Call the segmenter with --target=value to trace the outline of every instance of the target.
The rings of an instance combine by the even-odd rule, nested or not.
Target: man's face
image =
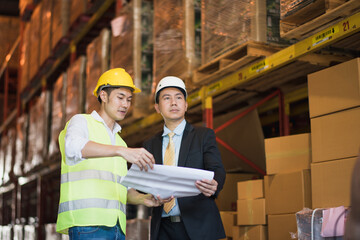
[[[132,97],[132,91],[127,88],[121,87],[113,90],[108,96],[106,92],[104,92],[106,96],[107,97],[103,100],[104,104],[104,110],[109,117],[116,121],[119,121],[124,119],[126,114],[129,109],[131,105]]]
[[[183,94],[178,88],[174,88],[170,87],[172,88],[166,88],[162,90],[161,91],[159,95],[159,100],[158,104],[155,104],[155,107],[156,111],[162,115],[165,121],[179,121],[184,119],[185,113],[187,110],[187,103]]]

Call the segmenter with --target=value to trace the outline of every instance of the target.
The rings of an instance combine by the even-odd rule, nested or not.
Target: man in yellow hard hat
[[[130,107],[133,93],[141,92],[133,83],[131,76],[123,68],[115,68],[103,73],[99,79],[94,94],[102,105],[99,112],[94,111],[90,114],[78,114],[72,117],[58,137],[62,157],[61,170],[60,200],[57,223],[57,231],[69,234],[70,239],[125,239],[126,227],[126,203],[143,204],[150,207],[159,205],[160,199],[156,200],[152,195],[141,194],[134,189],[128,189],[120,183],[123,176],[127,175],[127,162],[138,165],[142,169],[152,168],[155,161],[153,155],[143,148],[129,148],[120,136],[121,127],[116,121],[123,120]]]

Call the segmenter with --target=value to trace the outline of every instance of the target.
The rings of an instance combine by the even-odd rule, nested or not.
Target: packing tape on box
[[[249,227],[247,226],[245,226],[244,235],[244,240],[250,240],[250,238],[248,234]]]
[[[247,183],[246,192],[246,196],[250,196],[249,195],[251,196],[253,194],[251,194],[253,190],[253,182],[249,182]]]
[[[253,224],[254,221],[253,216],[254,216],[253,211],[253,201],[251,200],[247,200],[248,210],[248,215],[250,224]]]

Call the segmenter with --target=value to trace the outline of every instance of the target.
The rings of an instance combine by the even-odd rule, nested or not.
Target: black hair
[[[106,92],[109,97],[111,93],[111,92],[116,89],[120,87],[114,86],[116,87],[104,87],[101,89],[101,86],[100,89],[99,87],[100,91],[98,89],[98,100],[101,104],[102,102],[102,101],[100,97],[100,94],[101,90],[102,90]]]

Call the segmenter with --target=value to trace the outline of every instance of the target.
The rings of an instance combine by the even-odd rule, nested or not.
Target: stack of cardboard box
[[[216,203],[220,212],[227,239],[238,239],[233,237],[233,227],[237,226],[237,197],[235,193],[237,186],[238,182],[241,182],[249,180],[258,178],[258,174],[240,173],[227,173],[226,176],[226,180],[222,190],[216,200]]]
[[[313,208],[324,208],[342,206],[350,206],[350,192],[352,171],[359,151],[360,140],[360,57],[330,68],[308,75],[309,102],[309,106],[311,122],[312,140],[312,162],[311,166],[312,178],[312,202]]]
[[[268,234],[269,240],[292,239],[290,234],[296,234],[297,228],[295,213],[305,208],[311,208],[311,192],[310,171],[311,153],[310,134],[301,134],[297,135],[273,138],[265,140],[265,145],[267,172],[268,175],[264,177],[264,184],[266,203],[266,212],[268,216]]]
[[[234,226],[232,232],[233,236],[233,240],[243,240],[250,239],[265,240],[267,236],[267,230],[266,223],[266,219],[264,187],[264,183],[262,179],[254,180],[238,182],[237,187],[238,194],[237,207],[237,219],[236,224],[239,226]]]

